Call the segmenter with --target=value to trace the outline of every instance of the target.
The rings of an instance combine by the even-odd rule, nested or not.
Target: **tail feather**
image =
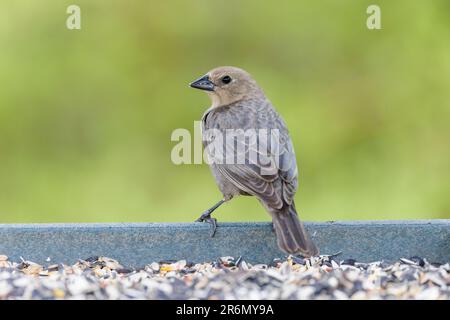
[[[277,238],[278,246],[287,253],[292,254],[301,254],[308,257],[318,255],[320,251],[310,239],[300,220],[293,204],[290,206],[286,206],[281,210],[272,213],[273,223]]]

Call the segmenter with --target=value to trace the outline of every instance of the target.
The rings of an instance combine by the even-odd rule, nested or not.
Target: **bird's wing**
[[[291,204],[297,188],[297,169],[294,151],[288,134],[286,130],[277,131],[269,133],[269,138],[257,134],[254,139],[245,139],[239,138],[223,141],[225,148],[225,159],[229,158],[234,160],[234,163],[238,160],[235,155],[244,155],[245,163],[237,162],[239,164],[221,164],[216,165],[220,173],[232,183],[241,190],[247,193],[258,197],[268,206],[275,209],[279,209],[283,207],[283,203]]]
[[[296,158],[291,139],[287,135],[287,139],[283,145],[284,149],[280,156],[280,164],[279,175],[283,182],[283,197],[286,202],[290,205],[293,203],[293,199],[298,187],[298,171],[297,167]]]

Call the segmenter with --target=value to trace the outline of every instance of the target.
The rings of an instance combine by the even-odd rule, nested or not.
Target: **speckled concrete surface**
[[[175,260],[210,261],[222,256],[241,256],[250,263],[269,263],[275,258],[286,257],[277,247],[270,223],[224,223],[220,223],[215,238],[210,238],[209,225],[200,223],[153,223],[99,224],[0,224],[0,254],[6,255],[17,262],[22,258],[42,264],[48,263],[48,258],[59,263],[73,264],[82,257],[101,256],[113,257],[128,267],[141,267],[150,261]],[[364,262],[378,261],[393,262],[402,257],[419,256],[425,258],[429,261],[443,263],[450,261],[450,220],[413,220],[409,221],[362,221],[311,223],[304,224],[321,250],[321,254],[333,254],[341,251],[340,259],[352,258]]]

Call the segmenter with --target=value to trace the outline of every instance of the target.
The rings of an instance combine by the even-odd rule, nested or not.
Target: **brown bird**
[[[298,184],[298,174],[294,149],[286,125],[256,82],[246,71],[235,67],[217,67],[189,85],[207,92],[212,102],[211,106],[202,116],[202,130],[203,142],[210,164],[209,164],[218,186],[223,195],[223,199],[202,214],[198,221],[211,223],[214,235],[217,226],[216,219],[211,217],[211,213],[225,202],[239,195],[255,196],[262,204],[271,216],[279,247],[288,254],[317,255],[319,251],[315,245],[309,238],[299,218],[295,208],[294,199]],[[244,161],[235,160],[241,156]],[[229,139],[230,132],[235,134]],[[222,134],[221,140],[216,138]],[[260,133],[265,133],[266,137]]]

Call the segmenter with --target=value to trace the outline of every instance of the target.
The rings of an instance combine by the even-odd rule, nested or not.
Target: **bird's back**
[[[203,115],[203,133],[206,149],[214,139],[211,135],[217,134],[217,130],[224,138],[218,142],[224,145],[224,155],[222,163],[214,163],[212,167],[213,173],[218,170],[220,174],[215,173],[216,179],[224,177],[225,183],[231,183],[245,194],[252,194],[270,206],[277,208],[283,207],[283,203],[291,204],[297,188],[297,167],[292,143],[286,126],[283,120],[268,100],[245,100],[230,105],[211,109]],[[253,146],[246,140],[239,140],[240,142],[244,141],[244,147],[239,149],[236,137],[227,141],[231,130],[242,130],[240,134],[246,134],[253,131],[257,136],[256,142]],[[245,163],[236,163],[239,151],[245,154]],[[255,148],[258,155],[257,162],[250,158]],[[261,138],[261,129],[268,135],[267,139]],[[225,163],[225,159],[235,159],[234,163]],[[217,154],[208,153],[211,158],[217,158]],[[277,139],[272,141],[271,134]]]
[[[207,111],[203,116],[203,129],[218,129],[222,130],[227,129],[276,129],[280,130],[285,134],[287,134],[287,130],[283,120],[267,99],[263,101],[256,99],[250,99],[242,101],[236,102],[230,105],[212,108]]]

